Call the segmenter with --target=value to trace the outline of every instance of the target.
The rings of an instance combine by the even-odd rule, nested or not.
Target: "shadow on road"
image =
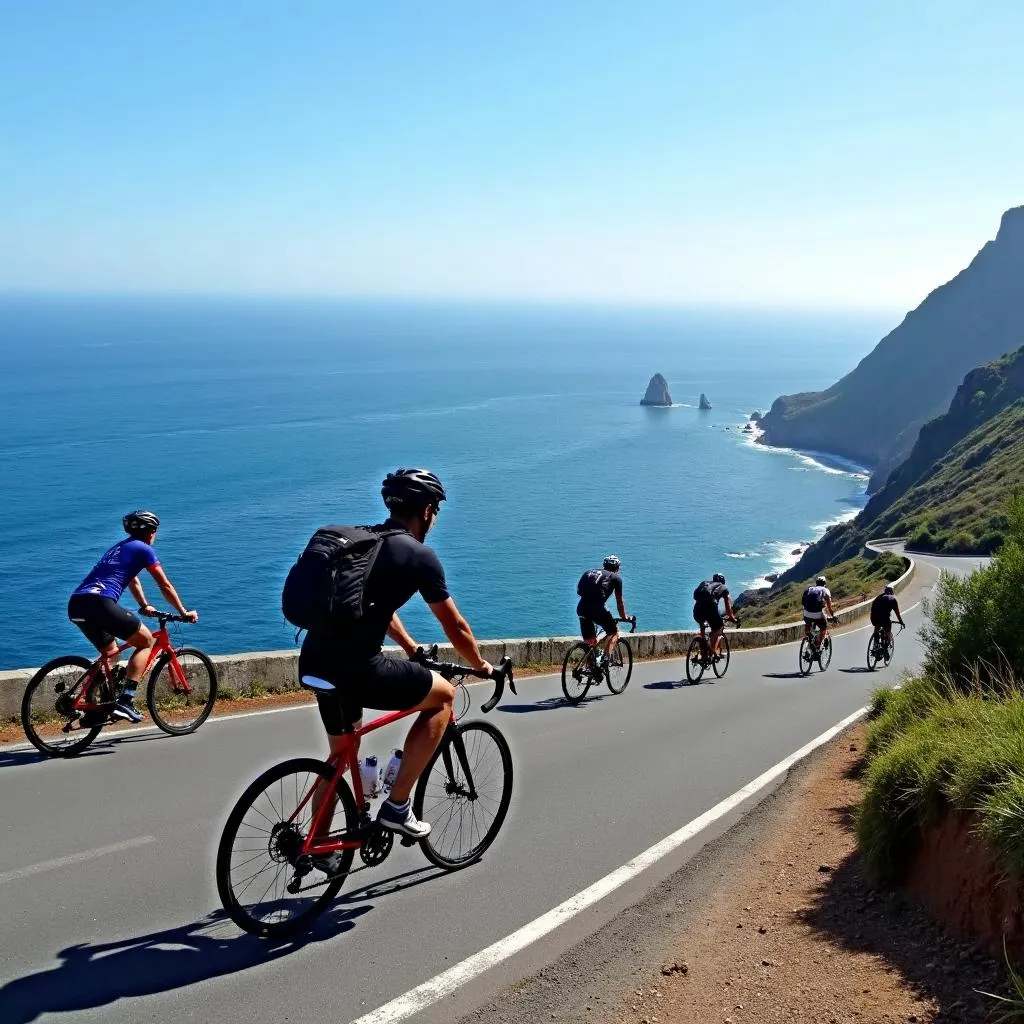
[[[792,671],[790,672],[784,672],[764,673],[762,678],[788,679],[803,678],[803,673],[799,671]]]
[[[681,688],[685,688],[696,684],[692,684],[685,680],[664,680],[652,682],[644,684],[644,688],[650,690],[671,690]]]
[[[368,900],[376,900],[417,886],[434,880],[449,873],[445,870],[432,866],[427,866],[410,870],[358,887],[345,890],[335,901],[340,904],[361,904]]]
[[[577,705],[571,704],[561,696],[551,697],[529,704],[506,704],[499,706],[498,710],[505,713],[524,714],[533,712],[563,709],[579,711],[588,705],[606,698],[609,694],[605,692],[600,692],[592,695],[588,693],[587,697]]]
[[[4,1024],[29,1024],[45,1014],[64,1014],[103,1007],[117,1001],[171,991],[234,973],[281,958],[309,944],[330,939],[353,928],[355,919],[372,909],[372,904],[345,910],[329,908],[304,935],[274,942],[239,933],[220,910],[199,922],[105,943],[71,945],[57,954],[59,963],[54,967],[11,980],[0,989],[0,1002]]]
[[[992,1001],[979,996],[976,989],[998,992],[1005,990],[1005,977],[994,959],[972,944],[959,941],[947,934],[899,891],[879,891],[865,879],[859,854],[855,850],[824,877],[810,906],[798,912],[798,917],[809,927],[851,951],[877,957],[896,971],[905,984],[923,1000],[934,1000],[939,1007],[933,1016],[926,1010],[919,1017],[940,1024],[960,1024],[991,1019]],[[833,808],[832,814],[838,825],[849,832],[855,827],[856,805]]]
[[[867,674],[873,671],[865,666],[854,666],[846,668],[840,668],[839,672],[846,674]]]
[[[52,761],[57,763],[82,761],[91,758],[115,753],[119,746],[157,741],[178,739],[161,732],[147,732],[142,734],[129,732],[120,735],[115,731],[108,736],[100,736],[82,752],[70,758],[52,757],[42,754],[34,749],[6,751],[0,750],[0,769],[48,761]]]

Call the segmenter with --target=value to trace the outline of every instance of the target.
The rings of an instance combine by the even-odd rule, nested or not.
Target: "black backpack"
[[[802,604],[804,609],[813,612],[821,612],[824,607],[824,602],[820,587],[815,586],[806,588],[803,595]]]
[[[602,592],[602,584],[604,575],[601,570],[593,569],[587,571],[581,576],[577,586],[577,593],[581,598],[588,599],[604,599]]]
[[[287,620],[300,629],[327,634],[348,629],[358,624],[367,611],[365,603],[365,584],[385,538],[403,531],[370,527],[353,527],[330,525],[317,530],[287,575],[282,592],[282,612]]]
[[[696,603],[710,603],[715,601],[709,581],[705,580],[700,583],[695,589],[693,593],[693,598]]]

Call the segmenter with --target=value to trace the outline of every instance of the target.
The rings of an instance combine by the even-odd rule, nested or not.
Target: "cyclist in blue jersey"
[[[117,637],[136,649],[126,667],[124,683],[113,712],[114,717],[138,723],[143,717],[134,704],[135,693],[145,671],[154,639],[151,632],[135,614],[120,606],[119,600],[126,587],[135,598],[141,614],[151,616],[157,612],[146,600],[138,575],[144,568],[151,574],[161,592],[179,614],[193,622],[198,621],[198,612],[186,609],[162,567],[152,546],[159,524],[159,518],[151,511],[137,510],[123,517],[123,527],[129,538],[119,542],[107,551],[74,592],[68,602],[68,616],[113,667],[117,660]]]

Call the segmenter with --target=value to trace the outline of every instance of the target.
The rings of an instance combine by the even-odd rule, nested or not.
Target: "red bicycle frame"
[[[177,659],[166,625],[153,632],[155,642],[152,648],[144,670],[144,675],[149,672],[156,658],[163,653],[168,654],[173,683],[173,687],[176,692],[189,693],[191,689]],[[90,702],[86,698],[93,686],[97,672],[101,671],[110,685],[112,681],[106,657],[101,655],[89,669],[83,681],[73,706],[75,710],[83,712],[97,711],[111,702]],[[131,644],[125,643],[119,645],[117,649],[118,655],[131,648]]]
[[[288,819],[289,823],[293,822],[321,785],[327,785],[331,794],[347,768],[350,772],[356,805],[361,810],[366,804],[358,758],[358,742],[362,736],[417,713],[416,709],[388,713],[372,721],[358,730],[343,735],[343,750],[327,759],[327,763],[336,767],[330,783],[318,780],[313,785]],[[308,855],[321,855],[345,849],[357,849],[363,845],[363,838],[330,840],[318,838],[327,815],[334,812],[329,796],[315,814],[308,833],[302,844],[301,853]],[[456,720],[453,712],[449,722],[449,728]]]

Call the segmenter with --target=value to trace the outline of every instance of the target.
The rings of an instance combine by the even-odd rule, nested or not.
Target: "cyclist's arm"
[[[482,658],[477,642],[468,623],[459,611],[452,598],[448,597],[443,601],[429,604],[429,607],[441,625],[447,637],[457,651],[473,668],[490,671],[492,666]]]
[[[737,620],[736,619],[730,595],[726,593],[725,597],[726,617],[733,621]]]
[[[388,628],[387,633],[388,637],[396,642],[403,650],[410,658],[417,651],[417,646],[410,634],[406,630],[397,613],[394,613]]]
[[[835,617],[835,612],[833,606],[831,596],[825,598],[825,601],[827,610],[829,617]]]
[[[902,617],[898,602],[894,602],[894,608],[897,620],[901,626],[905,628],[905,624]]]
[[[615,594],[619,617],[623,619],[628,618],[625,608],[622,587],[616,590]]]
[[[139,608],[148,612],[153,608],[146,599],[140,582],[136,576],[128,584],[129,590],[136,601]]]
[[[187,610],[160,564],[153,564],[148,569],[166,600],[174,607],[179,614],[194,621],[198,620],[198,613]]]

